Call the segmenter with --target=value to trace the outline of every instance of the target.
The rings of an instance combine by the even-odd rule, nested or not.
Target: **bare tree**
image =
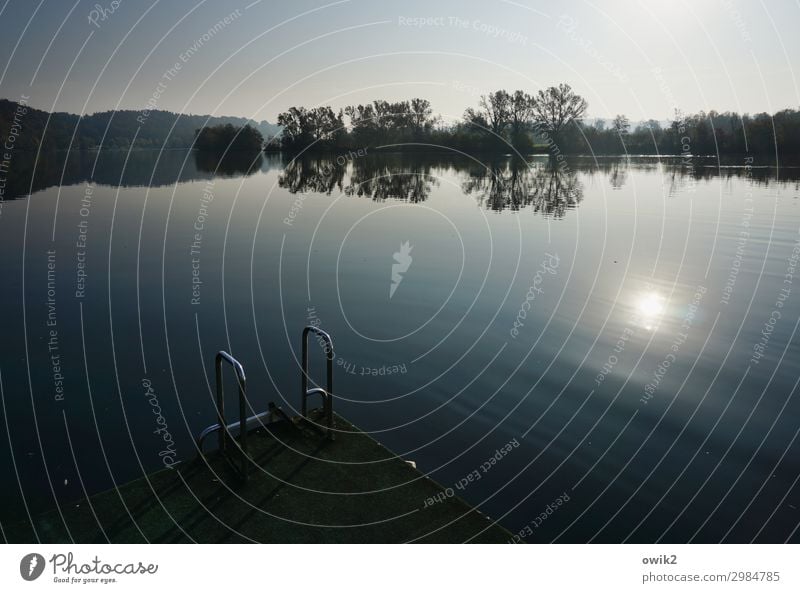
[[[481,96],[479,103],[479,108],[477,111],[471,108],[466,110],[464,117],[467,122],[490,129],[495,135],[501,137],[508,126],[511,107],[511,97],[506,90],[498,90],[496,92]]]
[[[557,87],[552,87],[539,91],[533,100],[532,107],[534,119],[537,126],[550,135],[556,141],[564,129],[568,124],[582,119],[588,107],[588,103],[580,96],[575,93],[568,84],[561,84]]]

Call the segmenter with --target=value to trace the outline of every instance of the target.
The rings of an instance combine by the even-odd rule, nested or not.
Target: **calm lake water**
[[[742,167],[743,158],[721,167],[714,161],[667,159],[571,159],[558,168],[535,156],[525,163],[414,155],[355,155],[290,162],[279,156],[221,162],[189,152],[79,153],[42,158],[33,181],[22,175],[14,181],[24,197],[3,202],[0,217],[2,336],[0,351],[3,419],[10,437],[0,450],[4,523],[111,486],[164,466],[167,430],[179,460],[193,457],[192,435],[213,422],[213,355],[222,348],[232,352],[247,368],[251,405],[260,412],[273,400],[288,411],[300,406],[299,336],[304,325],[319,324],[335,338],[335,409],[528,542],[637,541],[800,541],[800,399],[796,392],[800,373],[800,187],[797,168]],[[323,366],[312,348],[313,373],[321,379]]]

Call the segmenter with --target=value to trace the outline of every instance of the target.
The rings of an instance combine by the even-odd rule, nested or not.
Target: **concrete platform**
[[[426,501],[443,491],[442,487],[338,416],[338,434],[332,443],[304,424],[281,422],[248,433],[248,452],[258,465],[251,465],[249,482],[243,484],[219,452],[151,474],[113,490],[62,507],[68,530],[55,510],[33,518],[42,543],[147,543],[193,542],[204,543],[314,543],[489,542],[506,543],[512,535],[455,496],[425,506]],[[36,542],[34,533],[27,523],[7,526],[6,535],[10,542]]]

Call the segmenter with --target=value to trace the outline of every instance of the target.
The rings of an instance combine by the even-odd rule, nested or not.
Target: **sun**
[[[640,323],[648,330],[652,329],[658,325],[658,322],[665,309],[665,305],[663,297],[654,292],[650,292],[643,295],[639,298],[636,304],[636,310],[638,314]]]
[[[663,310],[663,299],[658,295],[654,293],[650,293],[641,297],[638,303],[638,309],[641,314],[645,316],[655,316],[660,314]]]

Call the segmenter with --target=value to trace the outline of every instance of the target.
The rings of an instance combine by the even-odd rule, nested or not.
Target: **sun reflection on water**
[[[656,330],[658,326],[665,309],[665,299],[656,292],[649,292],[640,295],[636,302],[636,311],[638,323],[648,330]]]

